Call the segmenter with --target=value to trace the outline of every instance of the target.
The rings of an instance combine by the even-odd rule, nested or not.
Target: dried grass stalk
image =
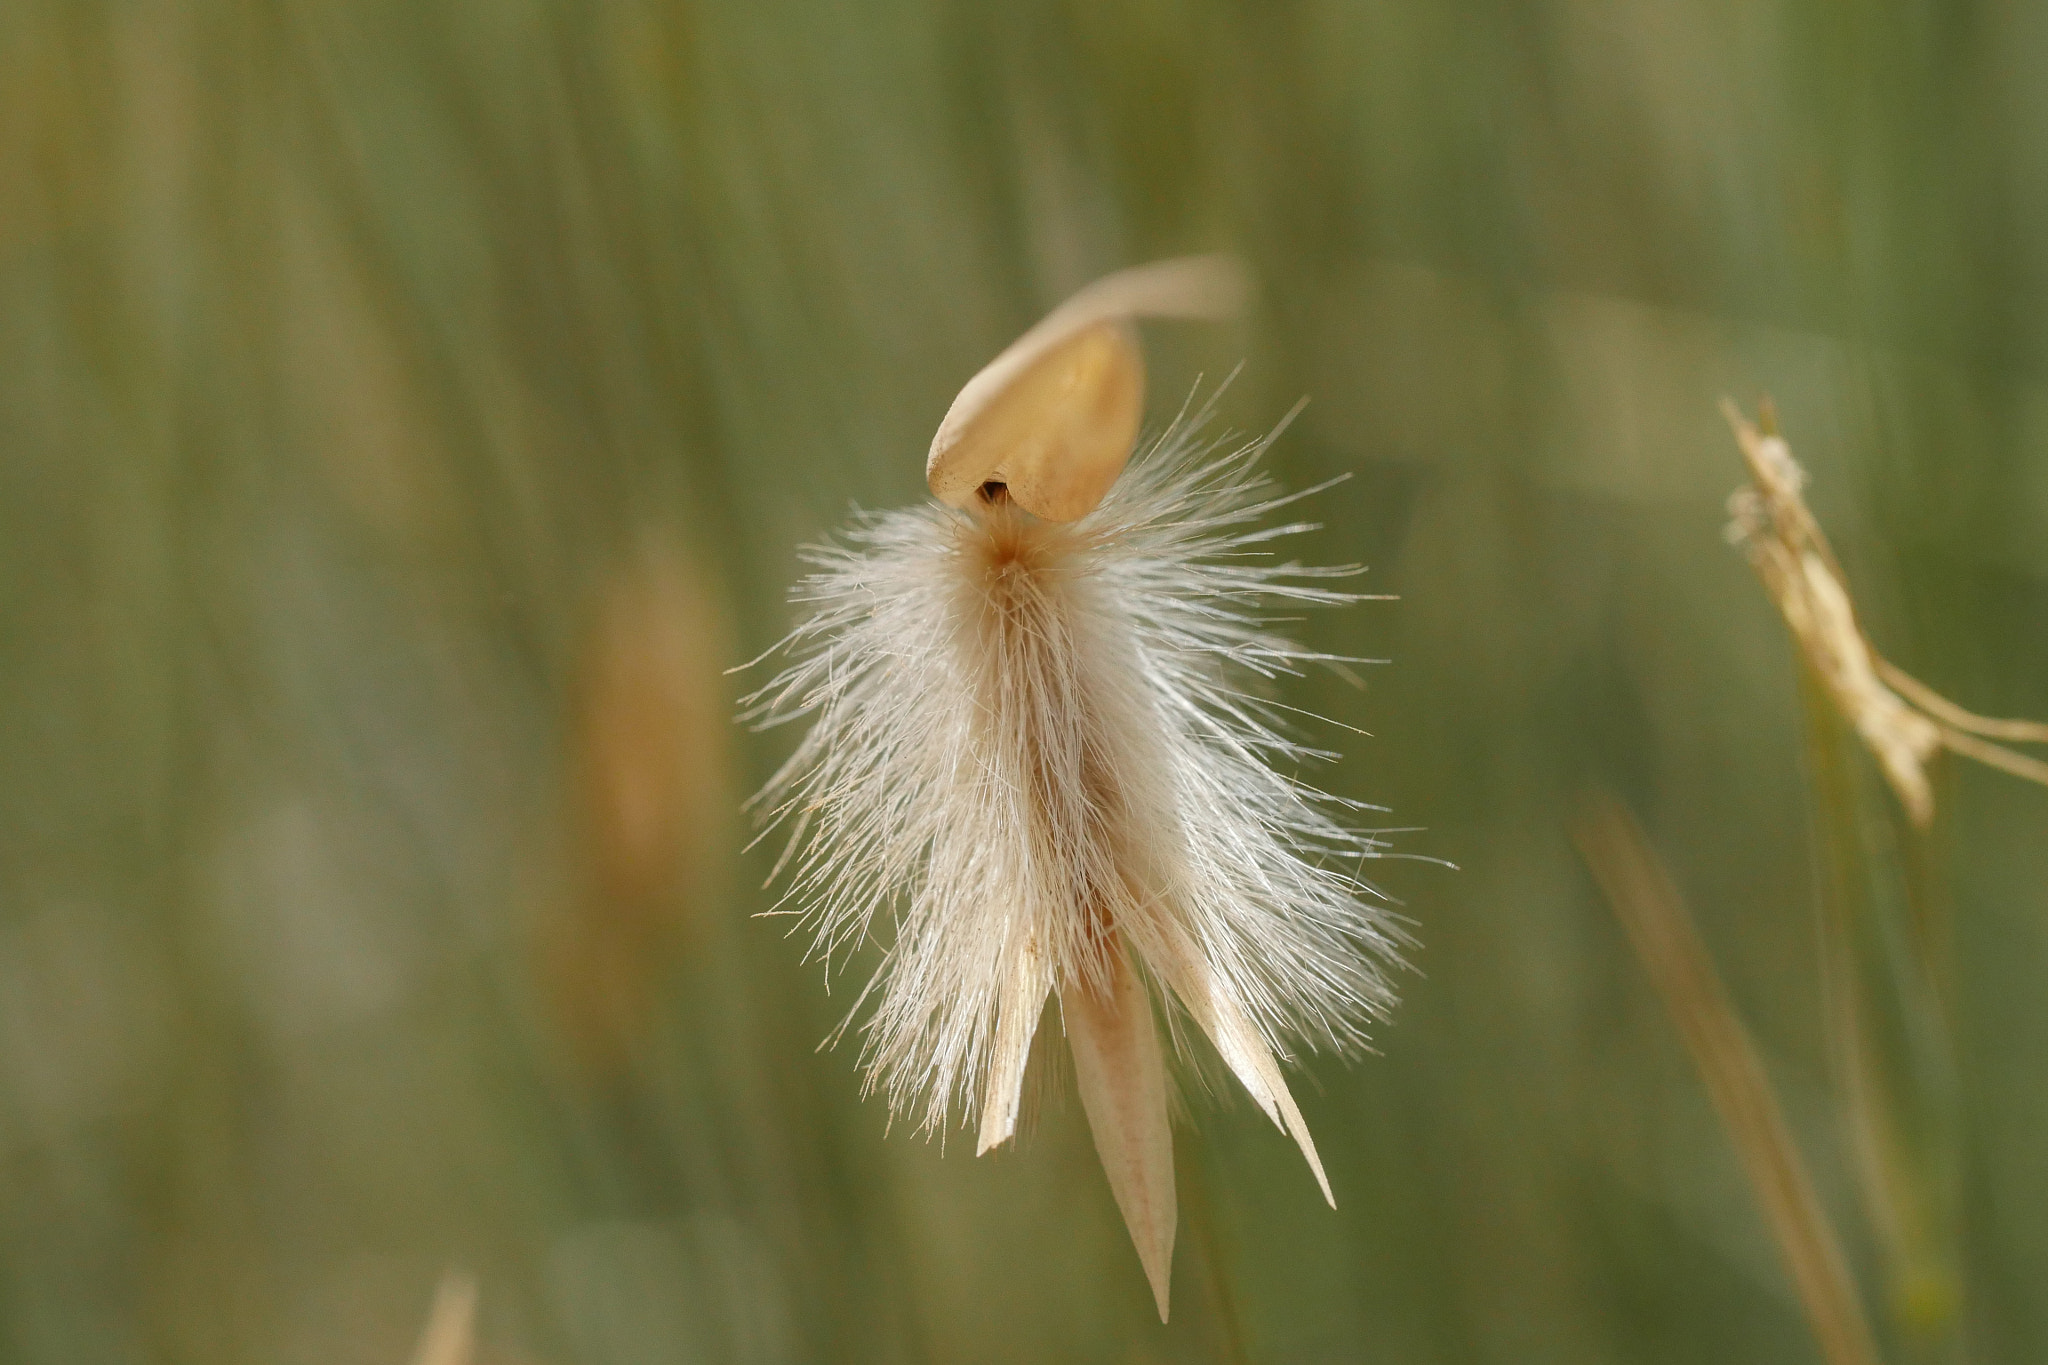
[[[1631,815],[1609,796],[1593,796],[1573,826],[1575,840],[1681,1034],[1735,1148],[1783,1254],[1823,1355],[1830,1365],[1876,1365],[1876,1349],[1842,1250],[1787,1126],[1762,1065],[1674,884]]]

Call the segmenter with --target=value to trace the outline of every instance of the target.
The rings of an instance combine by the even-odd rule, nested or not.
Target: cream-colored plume
[[[1271,631],[1261,603],[1337,605],[1357,599],[1328,583],[1351,572],[1275,561],[1269,545],[1303,525],[1258,525],[1292,498],[1274,496],[1254,466],[1271,438],[1231,445],[1204,438],[1207,409],[1176,421],[1119,479],[1137,421],[1137,355],[1110,320],[1141,313],[1209,314],[1243,291],[1234,266],[1183,260],[1124,273],[1082,292],[968,385],[934,447],[932,483],[941,503],[864,518],[841,543],[807,552],[816,570],[794,594],[812,613],[784,644],[794,663],[751,702],[760,723],[810,717],[810,733],[757,800],[791,825],[792,896],[828,956],[882,926],[887,956],[858,1003],[869,1083],[929,1128],[964,1113],[985,1152],[1016,1133],[1028,1058],[1049,1000],[1056,1000],[1097,1150],[1165,1318],[1176,1215],[1164,1025],[1178,1012],[1300,1148],[1327,1199],[1330,1185],[1281,1069],[1296,1043],[1350,1048],[1393,999],[1385,975],[1399,936],[1358,872],[1381,847],[1342,818],[1352,810],[1280,771],[1317,755],[1290,738],[1292,713],[1263,699],[1262,682],[1318,659]]]

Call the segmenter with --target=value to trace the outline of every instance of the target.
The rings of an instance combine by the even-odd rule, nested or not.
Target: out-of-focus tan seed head
[[[1775,413],[1766,405],[1760,423],[1750,423],[1731,401],[1722,405],[1753,477],[1730,497],[1729,540],[1745,549],[1756,572],[1779,609],[1811,669],[1872,754],[1914,825],[1926,829],[1935,817],[1934,793],[1925,768],[1942,748],[2047,786],[2048,763],[1990,742],[1991,738],[2048,744],[2048,724],[1980,717],[1950,702],[1879,655],[1863,633],[1841,567],[1803,496],[1807,476],[1775,428]]]

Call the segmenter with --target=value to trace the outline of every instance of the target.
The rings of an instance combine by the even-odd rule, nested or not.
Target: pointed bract
[[[1013,1136],[1018,1122],[1024,1079],[1034,1035],[1051,987],[1036,947],[1028,942],[1018,950],[998,1008],[996,1034],[991,1053],[976,1154],[981,1155]]]
[[[1172,1144],[1164,1063],[1150,1001],[1143,982],[1119,950],[1112,950],[1107,990],[1074,989],[1063,994],[1062,1007],[1080,1095],[1099,1158],[1151,1285],[1162,1323],[1168,1318],[1170,1271],[1177,1221]]]
[[[1183,950],[1161,955],[1161,965],[1180,1002],[1215,1047],[1227,1066],[1271,1120],[1296,1141],[1330,1207],[1335,1208],[1334,1196],[1312,1139],[1275,1060],[1272,1049],[1213,976],[1212,969],[1198,957]]]

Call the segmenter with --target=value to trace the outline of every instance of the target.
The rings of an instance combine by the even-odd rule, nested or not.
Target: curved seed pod
[[[1015,504],[1048,521],[1073,522],[1094,509],[1125,466],[1137,439],[1144,397],[1144,363],[1126,322],[1139,317],[1220,318],[1240,311],[1250,288],[1241,265],[1227,256],[1177,258],[1119,272],[1087,286],[1033,327],[968,382],[953,403],[934,438],[926,475],[933,494],[952,507],[970,507],[985,484],[1002,483]]]

